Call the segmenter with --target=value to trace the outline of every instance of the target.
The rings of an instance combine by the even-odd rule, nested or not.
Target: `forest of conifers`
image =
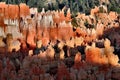
[[[115,11],[119,13],[120,13],[120,0],[0,0],[0,2],[3,1],[7,3],[8,4],[14,4],[25,3],[31,7],[37,7],[40,12],[42,9],[43,8],[45,8],[45,10],[56,10],[61,9],[65,6],[71,9],[71,11],[74,15],[76,12],[82,12],[88,14],[90,13],[91,8],[92,8],[94,7],[102,4],[107,6],[108,7],[108,11]]]

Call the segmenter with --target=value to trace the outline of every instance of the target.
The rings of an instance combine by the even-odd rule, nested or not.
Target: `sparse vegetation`
[[[62,9],[65,5],[68,9],[68,7],[71,9],[72,15],[76,15],[77,12],[82,12],[88,14],[90,13],[91,8],[92,8],[101,4],[100,1],[101,0],[0,0],[0,1],[4,1],[9,4],[18,4],[22,2],[25,3],[31,7],[38,7],[38,10],[41,11],[44,6],[45,10],[55,10]],[[115,11],[119,13],[120,13],[120,3],[119,5],[120,1],[118,0],[109,0],[110,3],[108,5],[107,1],[106,3],[102,3],[103,5],[107,5],[108,6],[108,10],[111,11]]]

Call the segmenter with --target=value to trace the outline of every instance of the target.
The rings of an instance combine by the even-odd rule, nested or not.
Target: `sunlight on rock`
[[[120,15],[116,12],[110,10],[114,7],[118,6],[113,6],[114,0],[112,5],[110,0],[97,0],[101,2],[93,1],[92,2],[81,0],[67,0],[71,3],[63,2],[65,0],[44,0],[42,3],[32,0],[33,4],[44,6],[43,7],[36,6],[29,6],[24,3],[17,4],[9,4],[9,0],[7,5],[5,2],[0,2],[0,80],[7,80],[5,79],[14,80],[71,80],[119,80],[120,78],[120,48]],[[55,10],[60,7],[61,7],[62,5],[63,9]],[[27,3],[29,0],[24,1],[28,4],[31,5],[30,3]],[[47,5],[49,10],[43,5]],[[78,5],[79,1],[82,6]],[[54,4],[59,1],[61,3]],[[76,2],[74,6],[72,2]],[[73,9],[77,11],[73,13]],[[116,11],[120,9],[115,8]],[[47,2],[46,4],[42,4],[45,2]],[[83,4],[87,2],[89,4]],[[40,9],[43,10],[40,13]],[[81,10],[83,12],[77,12]]]

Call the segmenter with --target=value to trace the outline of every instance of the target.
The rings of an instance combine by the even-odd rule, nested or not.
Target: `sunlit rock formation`
[[[0,4],[0,80],[4,80],[8,79],[15,80],[21,79],[20,80],[63,80],[88,80],[86,79],[95,80],[95,79],[102,80],[119,79],[120,72],[119,71],[120,67],[119,60],[118,56],[114,54],[116,48],[119,49],[120,38],[119,35],[120,17],[117,13],[112,11],[108,13],[107,7],[102,5],[96,7],[92,9],[90,15],[86,15],[83,13],[78,13],[76,16],[72,17],[72,14],[69,8],[64,7],[62,10],[46,11],[43,7],[42,12],[38,12],[37,8],[30,8],[25,4],[22,3],[18,5],[6,4],[2,1]],[[103,2],[109,3],[109,0],[100,0]],[[65,15],[65,10],[67,10]],[[111,31],[108,30],[111,29]]]
[[[109,65],[110,64],[116,66],[114,65],[118,65],[119,58],[118,57],[118,56],[113,54],[114,48],[110,46],[111,43],[110,42],[107,38],[104,43],[105,49],[105,53],[108,58]]]
[[[114,66],[120,64],[118,62],[119,60],[117,55],[113,54],[114,48],[110,46],[110,41],[107,39],[105,39],[104,44],[105,48],[103,49],[97,48],[95,45],[95,43],[92,44],[92,46],[87,46],[86,49],[86,61],[91,64],[93,63],[98,64],[104,64],[102,65],[107,64],[109,64]]]
[[[13,50],[17,51],[20,50],[20,46],[21,44],[18,40],[14,40],[12,34],[8,34],[7,37],[7,46],[8,52],[12,52]]]

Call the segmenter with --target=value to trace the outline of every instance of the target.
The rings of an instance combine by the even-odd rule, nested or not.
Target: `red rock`
[[[65,54],[63,50],[61,50],[60,53],[60,60],[64,60],[65,56]]]
[[[75,56],[74,63],[74,67],[73,65],[74,68],[79,70],[82,65],[81,58],[81,54],[79,53],[78,52]]]
[[[71,20],[71,18],[70,7],[67,12],[67,14],[65,18],[66,22],[72,21]]]
[[[30,11],[29,6],[25,5],[27,4],[22,3],[18,6],[20,6],[20,17],[24,17],[30,15]]]
[[[10,79],[15,80],[16,78],[16,73],[15,75],[16,72],[15,71],[11,71],[9,75],[10,75]]]
[[[91,64],[100,64],[99,61],[100,63],[99,58],[101,56],[100,53],[101,55],[100,50],[99,48],[91,48],[87,50],[86,53],[86,62],[90,63]]]
[[[0,59],[0,76],[1,76],[3,68],[2,61]]]
[[[50,40],[49,39],[49,30],[46,28],[43,29],[43,33],[42,42],[43,46],[47,46]]]
[[[81,62],[81,53],[77,53],[75,56],[74,62],[77,62],[75,63],[80,62]]]
[[[104,27],[104,25],[100,22],[97,23],[96,31],[98,36],[99,36],[103,35]]]
[[[3,17],[5,13],[3,12],[5,12],[4,9],[4,7],[5,9],[7,5],[3,2],[0,2],[0,12],[2,15]]]
[[[95,8],[91,10],[90,14],[93,15],[94,15],[99,12],[99,8],[97,7],[95,7]]]
[[[37,31],[37,40],[41,40],[42,38],[43,28],[42,27],[38,27],[36,31]]]
[[[51,60],[55,60],[54,59],[55,52],[52,46],[50,45],[46,51],[47,55],[46,53],[47,57],[48,58]]]
[[[47,27],[43,28],[43,37],[49,38],[49,28],[45,28]]]
[[[61,22],[65,20],[64,11],[63,10],[59,12],[60,19],[60,23]]]
[[[112,12],[112,10],[109,14],[109,16],[111,20],[115,20],[117,17],[118,16],[116,12]]]
[[[36,65],[32,65],[31,71],[32,69],[32,75],[39,75],[40,74],[40,70],[38,66]]]
[[[35,48],[36,46],[35,38],[36,34],[35,30],[33,29],[35,28],[30,28],[32,29],[29,29],[27,37],[27,42],[31,48]]]
[[[61,80],[65,79],[66,80],[70,80],[70,74],[64,64],[63,63],[59,65],[58,66],[57,79],[57,80]]]
[[[49,42],[49,38],[44,38],[46,37],[42,38],[42,44],[43,46],[47,46]]]
[[[12,70],[15,70],[15,67],[9,59],[7,59],[6,63],[6,67],[8,71],[8,72]]]
[[[80,29],[80,27],[77,27],[75,33],[76,36],[78,37],[83,36],[81,37],[85,37],[87,34],[85,31]]]
[[[27,34],[27,30],[22,30],[21,32],[23,36],[23,40],[25,40],[26,42]]]
[[[8,8],[9,19],[12,19],[19,18],[19,7],[16,5],[9,5]],[[6,11],[6,13],[7,13],[7,12]]]
[[[54,43],[55,43],[58,37],[58,28],[54,27],[56,28],[50,28],[50,33],[49,31],[50,36],[50,40]]]
[[[6,53],[6,47],[0,47],[0,54],[3,53],[3,54]]]
[[[53,16],[53,19],[54,23],[59,24],[60,22],[59,18],[60,19],[59,13],[60,12],[56,11]]]
[[[4,31],[6,26],[4,23],[4,16],[5,18],[4,14],[5,16],[5,11],[3,10],[6,10],[7,6],[5,3],[1,2],[0,3],[0,15],[1,13],[0,18],[0,26],[3,27]]]
[[[58,28],[58,40],[62,40],[65,41],[70,40],[71,37],[72,39],[73,35],[73,31],[71,27],[63,27],[65,26]]]
[[[32,75],[32,79],[30,80],[39,80],[39,76]]]

